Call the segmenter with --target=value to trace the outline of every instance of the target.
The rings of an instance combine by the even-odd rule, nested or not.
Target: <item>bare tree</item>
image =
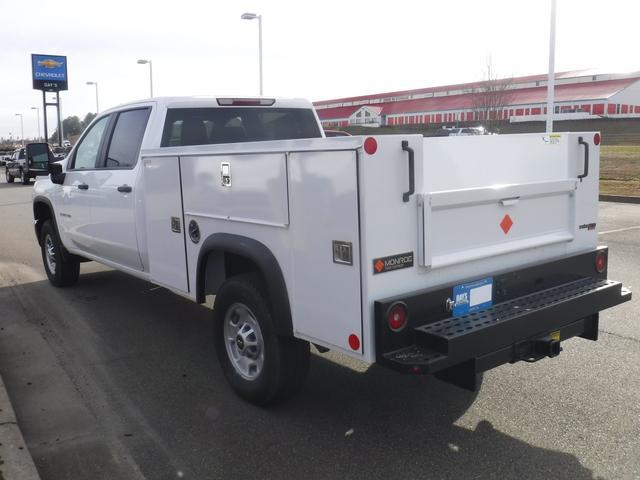
[[[479,87],[473,89],[473,107],[478,119],[482,121],[485,128],[490,132],[494,132],[499,124],[502,120],[505,107],[509,106],[513,98],[513,92],[511,88],[513,82],[513,78],[498,78],[492,64],[492,60],[490,56],[486,59],[486,69],[484,73],[484,79]]]

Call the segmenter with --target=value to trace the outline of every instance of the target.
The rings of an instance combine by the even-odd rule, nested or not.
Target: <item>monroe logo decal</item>
[[[373,260],[373,273],[377,274],[405,268],[413,267],[414,263],[414,257],[413,252],[408,252],[406,253],[400,254],[379,258]]]

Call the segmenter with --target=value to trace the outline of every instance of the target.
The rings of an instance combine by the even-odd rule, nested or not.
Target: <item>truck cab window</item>
[[[95,168],[98,157],[100,147],[108,121],[109,117],[105,116],[96,122],[91,128],[81,141],[76,150],[74,160],[73,169],[88,169]]]
[[[235,107],[224,107],[220,108],[168,108],[161,145],[163,147],[229,143],[310,138],[320,138],[321,134],[315,117],[311,109],[295,108]]]
[[[18,157],[20,160],[25,159],[25,150],[23,149],[21,149],[19,153],[19,157]]]
[[[108,149],[104,168],[129,168],[135,166],[143,137],[149,116],[150,110],[149,108],[119,112]]]

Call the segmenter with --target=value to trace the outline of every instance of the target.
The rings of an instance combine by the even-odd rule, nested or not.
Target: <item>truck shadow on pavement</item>
[[[403,375],[373,366],[365,371],[356,371],[318,354],[313,355],[308,381],[298,396],[279,406],[263,410],[242,402],[231,392],[216,361],[212,346],[211,310],[145,282],[114,271],[82,274],[76,287],[60,290],[43,281],[13,286],[35,311],[28,323],[45,338],[79,393],[78,398],[95,416],[96,427],[105,438],[113,436],[122,442],[147,478],[291,478],[461,478],[594,479],[593,474],[572,454],[541,448],[496,430],[487,420],[480,420],[472,430],[453,423],[472,405],[475,395],[427,377]],[[40,448],[43,432],[36,433],[40,412],[25,411],[19,401],[15,406],[19,418],[27,419],[22,431],[44,478],[56,478],[57,457],[78,462],[79,478],[104,478],[83,460],[83,446],[77,435],[67,443],[63,437],[57,447]],[[39,394],[36,385],[25,394],[10,373],[7,385],[12,396]],[[91,405],[92,398],[108,399],[108,405]],[[501,402],[519,402],[518,398],[502,398]]]

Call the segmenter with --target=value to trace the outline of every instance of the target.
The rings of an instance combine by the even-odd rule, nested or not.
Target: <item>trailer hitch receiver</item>
[[[537,340],[536,339],[534,349],[536,353],[542,356],[551,358],[555,357],[559,355],[561,351],[560,340],[548,336]]]

